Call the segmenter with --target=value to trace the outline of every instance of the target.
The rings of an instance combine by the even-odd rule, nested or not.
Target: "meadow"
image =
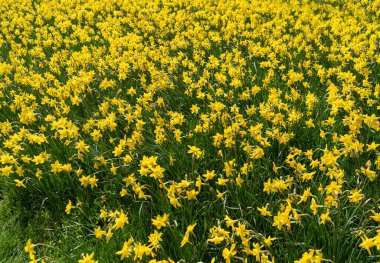
[[[146,262],[151,263],[244,262],[380,262],[380,27],[380,0],[321,0],[317,1],[247,0],[0,0],[0,221],[0,262],[46,262],[81,263]]]

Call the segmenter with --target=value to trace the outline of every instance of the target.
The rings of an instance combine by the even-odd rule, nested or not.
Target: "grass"
[[[11,211],[10,205],[8,200],[3,199],[0,203],[0,219],[2,223],[0,227],[0,253],[1,263],[9,263],[13,262],[18,263],[24,262],[27,260],[26,256],[23,251],[23,247],[19,246],[20,243],[24,243],[24,232],[18,221],[18,216],[13,213],[16,211]]]

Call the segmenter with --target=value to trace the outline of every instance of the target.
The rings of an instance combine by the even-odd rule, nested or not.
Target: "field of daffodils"
[[[35,262],[91,263],[138,262],[156,263],[281,262],[380,262],[380,0],[103,0],[0,0],[0,220],[0,262]]]

